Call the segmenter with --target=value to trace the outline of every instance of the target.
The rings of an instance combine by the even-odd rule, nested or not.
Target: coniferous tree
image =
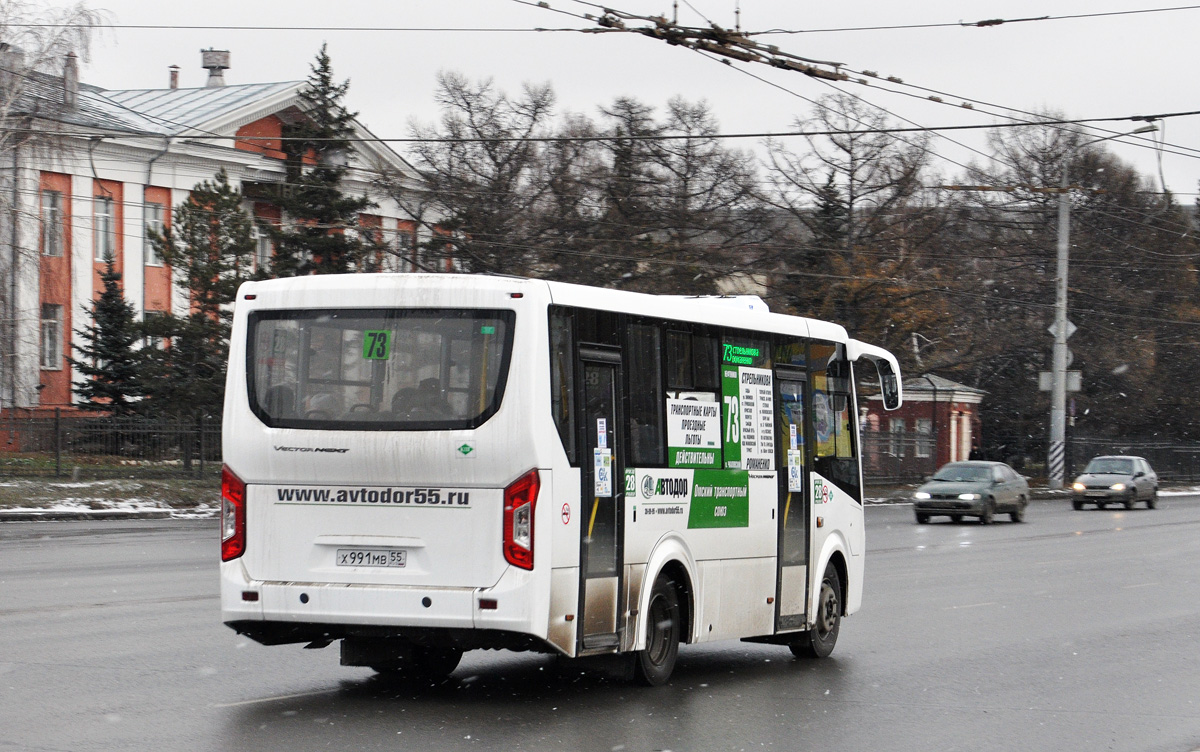
[[[73,345],[80,357],[68,359],[85,378],[73,384],[74,393],[83,400],[78,406],[88,410],[108,411],[119,417],[136,413],[144,390],[140,357],[135,347],[140,337],[132,306],[125,299],[120,283],[122,275],[115,270],[113,256],[105,258],[106,267],[101,276],[104,289],[100,297],[93,302],[89,314],[90,324],[77,332],[84,341],[83,345]]]
[[[150,378],[147,388],[149,406],[154,413],[172,415],[217,415],[221,414],[233,303],[238,287],[253,276],[252,259],[254,248],[251,219],[242,207],[242,193],[230,185],[224,171],[219,172],[213,182],[205,181],[195,186],[188,200],[175,209],[170,231],[151,237],[159,253],[179,274],[179,286],[191,304],[187,317],[161,316],[145,322],[145,334],[168,343],[163,348],[146,348],[147,367]]]
[[[272,269],[275,276],[291,276],[313,273],[339,273],[369,267],[373,243],[359,232],[359,212],[374,205],[368,198],[345,196],[340,187],[348,169],[346,162],[353,132],[352,123],[357,114],[346,110],[343,103],[350,81],[335,83],[329,56],[323,45],[311,70],[307,85],[300,93],[305,117],[285,129],[286,183],[279,191],[276,201],[284,213],[286,225],[265,227],[275,243],[275,257]]]

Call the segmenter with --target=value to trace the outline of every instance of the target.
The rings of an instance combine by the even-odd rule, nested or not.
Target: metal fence
[[[1072,437],[1068,443],[1068,476],[1080,473],[1092,457],[1107,454],[1132,455],[1144,457],[1162,480],[1180,482],[1200,482],[1200,443],[1180,443],[1151,438],[1118,438]]]
[[[98,416],[63,416],[57,413],[54,417],[34,418],[5,418],[0,421],[0,476],[41,476],[97,479],[122,477],[163,478],[177,477],[204,478],[220,475],[220,422],[201,419],[194,421],[168,421]]]
[[[861,435],[864,482],[869,485],[916,482],[935,472],[937,468],[932,437],[929,433],[913,432],[884,432],[864,430]]]
[[[221,466],[221,424],[215,420],[167,421],[58,414],[47,418],[0,418],[0,477],[35,476],[86,478],[138,477],[143,478],[216,478]],[[875,485],[918,482],[937,470],[933,442],[929,433],[862,431],[861,451],[865,483]],[[1153,439],[1124,439],[1072,437],[1069,443],[1067,475],[1072,476],[1081,471],[1091,457],[1102,454],[1131,454],[1145,457],[1165,481],[1200,482],[1200,443],[1183,444]]]

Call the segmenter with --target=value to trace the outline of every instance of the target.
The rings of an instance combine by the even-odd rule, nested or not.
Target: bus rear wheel
[[[660,686],[668,681],[676,662],[682,631],[682,623],[679,597],[673,582],[667,578],[659,576],[653,587],[645,617],[646,629],[645,649],[637,652],[633,657],[635,678],[641,683],[650,686]]]
[[[788,646],[796,657],[823,658],[832,653],[839,633],[842,610],[841,587],[839,574],[835,566],[831,562],[826,568],[821,584],[813,626]]]

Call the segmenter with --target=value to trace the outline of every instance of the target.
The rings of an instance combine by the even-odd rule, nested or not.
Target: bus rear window
[[[438,309],[333,309],[327,310],[263,311],[250,315],[247,372],[251,409],[268,426],[333,430],[423,430],[476,428],[497,410],[504,390],[511,348],[514,313],[510,311]]]

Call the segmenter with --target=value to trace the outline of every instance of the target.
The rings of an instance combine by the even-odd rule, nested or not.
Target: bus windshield
[[[333,430],[418,430],[475,428],[494,414],[502,398],[512,341],[513,312],[493,310],[426,309],[333,309],[255,312],[249,319],[247,378],[251,409],[268,426]]]

